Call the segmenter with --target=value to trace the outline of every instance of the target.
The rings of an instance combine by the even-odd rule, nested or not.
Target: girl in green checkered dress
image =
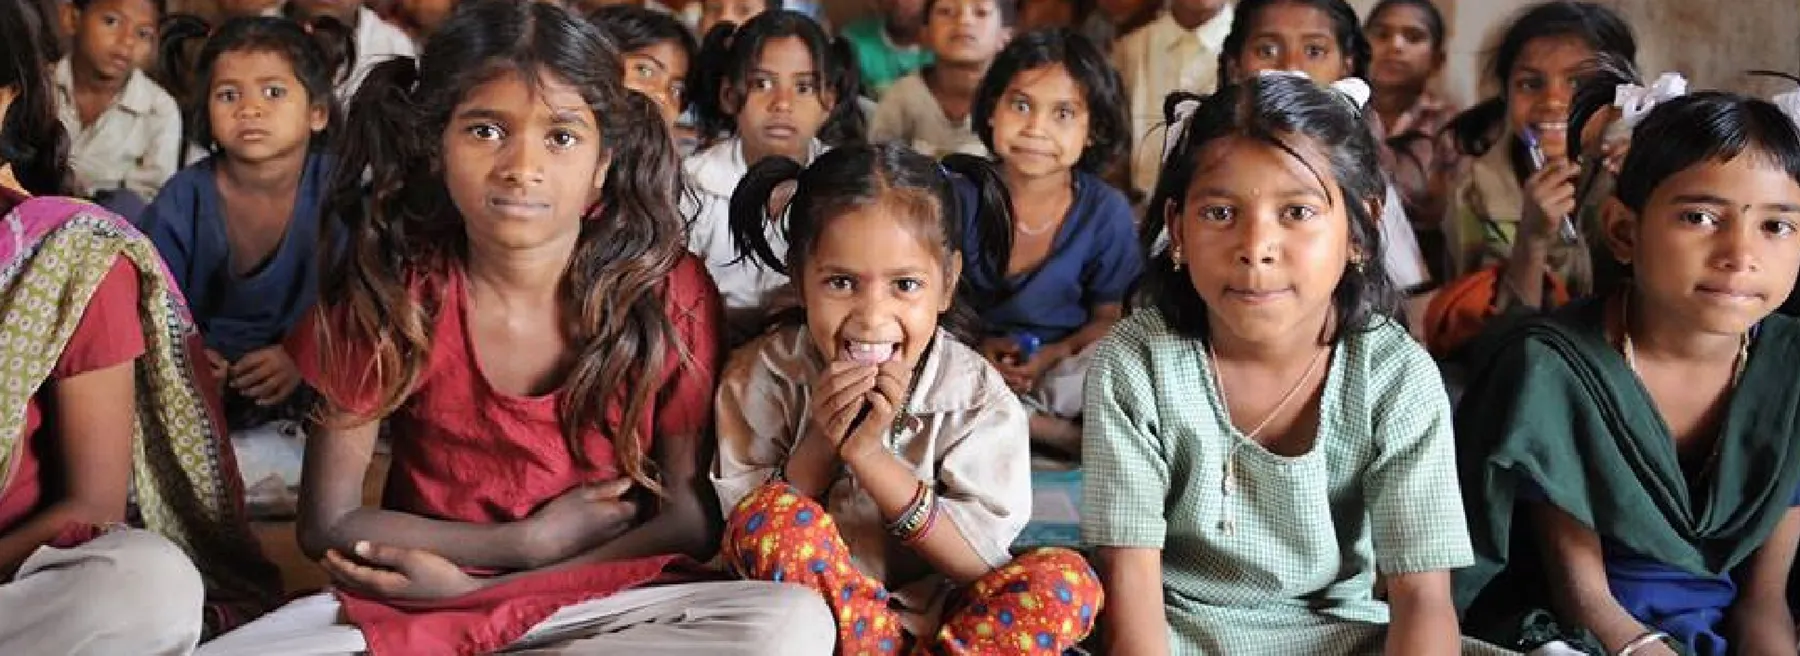
[[[1122,322],[1099,349],[1087,386],[1083,537],[1097,551],[1109,601],[1103,617],[1107,654],[1450,654],[1488,649],[1462,643],[1451,598],[1450,571],[1472,560],[1454,467],[1448,402],[1434,363],[1397,320],[1399,297],[1382,267],[1382,236],[1377,228],[1385,186],[1373,141],[1360,116],[1367,89],[1354,80],[1325,88],[1291,74],[1263,74],[1205,99],[1172,104],[1175,137],[1150,206],[1155,232],[1168,231],[1167,244],[1145,274],[1145,307]]]

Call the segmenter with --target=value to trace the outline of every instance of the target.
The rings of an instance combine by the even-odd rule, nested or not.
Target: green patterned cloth
[[[1473,561],[1456,479],[1448,400],[1433,361],[1400,327],[1389,323],[1345,337],[1333,351],[1321,399],[1318,438],[1310,453],[1290,458],[1270,453],[1231,426],[1213,378],[1204,343],[1177,334],[1155,310],[1145,309],[1120,322],[1098,351],[1088,384],[1084,442],[1083,541],[1091,546],[1163,549],[1164,600],[1173,654],[1292,655],[1377,654],[1383,647],[1389,608],[1373,596],[1377,572],[1402,573],[1455,569]],[[1228,497],[1221,493],[1228,458],[1236,458],[1236,492]],[[1488,653],[1494,649],[1471,643],[1464,653]],[[1228,534],[1221,525],[1229,512],[1236,529]]]
[[[217,398],[209,398],[195,381],[195,357],[200,351],[199,338],[184,302],[151,242],[121,219],[96,206],[64,198],[40,198],[21,201],[0,221],[0,369],[0,471],[11,471],[10,460],[22,443],[26,405],[47,379],[84,314],[89,298],[120,255],[136,266],[140,288],[140,314],[147,352],[136,361],[137,420],[134,427],[131,502],[134,522],[170,539],[192,556],[208,587],[208,634],[248,620],[279,602],[280,572],[265,559],[248,528],[242,508],[242,486],[218,413]]]

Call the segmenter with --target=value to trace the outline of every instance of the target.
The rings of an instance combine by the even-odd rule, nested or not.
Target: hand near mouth
[[[907,401],[907,380],[910,372],[898,357],[881,364],[876,371],[873,388],[863,394],[863,403],[858,405],[853,416],[860,415],[860,421],[850,426],[850,434],[838,444],[839,457],[847,464],[856,463],[872,455],[889,450],[888,440],[895,420]]]
[[[834,451],[841,453],[845,442],[859,413],[865,406],[867,396],[877,387],[877,367],[848,360],[838,360],[829,364],[812,386],[810,420],[813,430],[832,445]]]

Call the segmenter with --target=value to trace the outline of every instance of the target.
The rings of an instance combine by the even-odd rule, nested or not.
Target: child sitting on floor
[[[754,579],[791,582],[814,589],[835,611],[840,654],[1057,654],[1085,638],[1101,605],[1100,590],[1084,560],[1072,551],[1048,549],[1013,558],[1008,549],[1031,515],[1027,421],[1023,409],[997,373],[949,327],[962,266],[959,203],[946,171],[929,159],[895,144],[835,149],[804,169],[792,160],[774,157],[751,168],[733,205],[733,231],[752,257],[791,276],[802,306],[781,327],[738,350],[723,374],[717,404],[720,447],[712,478],[729,518],[722,553],[737,574]],[[765,235],[768,196],[788,182],[795,182],[794,199],[783,232],[786,255],[778,255]],[[984,205],[975,215],[1004,224],[1004,203]],[[980,179],[999,185],[991,172]]]

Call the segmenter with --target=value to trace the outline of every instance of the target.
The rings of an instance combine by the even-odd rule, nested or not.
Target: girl
[[[1323,85],[1347,78],[1366,78],[1371,58],[1371,46],[1363,34],[1354,9],[1343,0],[1245,0],[1239,3],[1230,34],[1226,37],[1220,62],[1220,78],[1234,84],[1268,71],[1299,71]],[[1424,310],[1431,279],[1397,190],[1390,180],[1379,223],[1386,249],[1379,254],[1396,287],[1412,297],[1408,314],[1413,317]],[[1365,121],[1373,125],[1372,117],[1364,114]],[[1154,221],[1145,228],[1156,229]]]
[[[1446,273],[1440,223],[1444,212],[1441,191],[1431,185],[1441,177],[1436,175],[1438,135],[1455,112],[1428,88],[1445,61],[1446,30],[1444,18],[1432,0],[1381,0],[1369,14],[1364,28],[1373,47],[1368,81],[1373,91],[1370,102],[1384,169],[1389,172],[1434,277],[1440,278]]]
[[[150,242],[118,217],[85,203],[57,197],[69,172],[48,67],[39,54],[42,17],[33,2],[0,2],[0,206],[12,238],[0,240],[0,361],[7,362],[7,384],[0,391],[0,557],[0,654],[187,654],[201,636],[246,619],[275,603],[280,583],[277,571],[264,560],[243,518],[238,472],[218,416],[217,397],[198,361],[199,339]]]
[[[1374,142],[1351,98],[1301,79],[1277,74],[1251,78],[1200,102],[1165,165],[1149,212],[1165,221],[1172,243],[1154,259],[1145,280],[1146,307],[1127,319],[1098,347],[1088,391],[1084,444],[1083,542],[1099,548],[1100,568],[1109,596],[1107,653],[1444,654],[1458,650],[1458,620],[1450,601],[1450,571],[1472,560],[1461,504],[1445,491],[1456,490],[1450,411],[1432,360],[1396,321],[1398,297],[1377,254],[1383,246],[1376,222],[1385,193]],[[1386,583],[1386,602],[1373,597],[1378,574]]]
[[[250,429],[284,413],[277,411],[300,386],[299,370],[280,342],[316,299],[318,216],[331,166],[322,146],[337,109],[331,92],[335,74],[348,60],[329,60],[312,38],[349,38],[346,31],[315,30],[311,36],[299,25],[282,17],[233,19],[211,37],[199,56],[196,78],[205,90],[191,111],[201,145],[215,155],[175,175],[146,212],[144,225],[190,305],[206,343],[208,363],[227,385],[227,425],[236,430]]]
[[[870,132],[871,141],[899,141],[924,154],[934,157],[952,153],[987,154],[971,127],[970,118],[981,80],[1010,36],[1016,17],[1015,0],[927,0],[924,42],[933,52],[934,62],[917,73],[900,78],[882,96],[873,116]]]
[[[645,94],[657,103],[667,124],[673,129],[678,118],[688,106],[687,79],[697,48],[694,38],[685,26],[669,14],[631,5],[610,5],[589,14],[589,20],[614,41],[615,46],[622,54],[625,63],[624,80],[627,88]]]
[[[98,200],[133,220],[177,168],[182,126],[179,107],[173,98],[136,67],[148,55],[157,38],[157,27],[164,13],[163,0],[74,0],[63,5],[64,26],[73,36],[69,55],[55,65],[54,79],[59,118],[72,140],[70,155],[76,194]]]
[[[900,145],[850,146],[824,155],[806,169],[783,157],[753,166],[732,206],[733,235],[764,263],[793,275],[802,307],[796,319],[738,350],[724,374],[718,400],[720,451],[711,476],[729,516],[723,554],[733,570],[746,578],[793,582],[819,591],[837,616],[839,654],[1058,654],[1084,638],[1101,606],[1101,593],[1086,562],[1070,551],[1042,550],[1013,559],[1007,550],[1030,516],[1027,422],[1023,410],[995,371],[947,327],[962,266],[959,203],[944,169]],[[767,201],[774,188],[795,182],[794,201],[784,230],[785,262],[766,237]],[[975,215],[1004,223],[1005,204],[994,204]],[[991,171],[978,179],[998,185]]]
[[[981,351],[1032,410],[1033,440],[1065,455],[1079,453],[1080,430],[1074,419],[1080,415],[1089,346],[1101,338],[1122,315],[1125,297],[1143,270],[1142,257],[1134,242],[1135,223],[1126,197],[1098,176],[1129,148],[1128,123],[1118,75],[1103,55],[1085,39],[1066,29],[1023,34],[1003,49],[977,95],[974,123],[983,143],[995,157],[1003,184],[998,202],[975,202],[982,191],[972,184],[959,184],[967,224],[985,228],[968,230],[962,245],[969,298],[984,323]],[[986,222],[973,211],[995,203],[1008,205],[1001,224]]]
[[[651,585],[694,580],[682,563],[711,554],[719,529],[704,471],[716,348],[716,300],[699,265],[680,253],[673,146],[653,103],[621,86],[622,64],[597,29],[549,3],[466,1],[429,41],[422,61],[397,60],[377,66],[352,108],[327,215],[341,218],[346,248],[332,250],[319,306],[296,334],[296,358],[326,402],[307,444],[299,524],[300,546],[333,576],[338,592],[304,599],[208,646],[207,653],[484,653],[510,647],[639,654],[825,654],[832,630],[824,605],[804,589],[744,582]],[[392,461],[381,509],[361,506],[364,476],[383,421],[390,430]]]
[[[1463,160],[1445,182],[1448,208],[1444,226],[1456,275],[1465,276],[1488,267],[1499,266],[1498,285],[1493,302],[1495,310],[1547,306],[1546,277],[1553,277],[1577,297],[1592,291],[1591,264],[1582,235],[1563,236],[1562,220],[1574,211],[1574,182],[1578,171],[1567,149],[1570,100],[1583,72],[1597,54],[1609,54],[1629,63],[1635,59],[1636,45],[1630,26],[1616,13],[1599,4],[1558,0],[1527,8],[1505,31],[1487,72],[1503,92],[1461,114],[1447,127],[1454,138],[1454,156]]]
[[[1800,526],[1800,445],[1793,440],[1800,393],[1792,383],[1800,325],[1773,312],[1792,290],[1800,261],[1800,116],[1787,116],[1769,103],[1730,94],[1702,93],[1658,105],[1634,131],[1614,195],[1627,211],[1612,215],[1602,231],[1613,256],[1631,269],[1631,277],[1611,290],[1494,335],[1456,418],[1479,563],[1458,575],[1457,598],[1473,618],[1516,621],[1523,609],[1553,607],[1566,635],[1581,636],[1589,654],[1795,654],[1796,635],[1786,593]],[[1517,622],[1479,627],[1497,639],[1516,640]]]
[[[854,60],[843,40],[833,41],[814,21],[794,11],[778,10],[762,13],[735,30],[722,26],[708,35],[699,61],[712,63],[700,72],[702,93],[696,96],[701,135],[731,134],[683,162],[693,194],[684,194],[683,213],[691,217],[687,247],[703,259],[724,300],[727,344],[739,344],[760,332],[769,312],[772,293],[786,283],[788,277],[740,256],[730,237],[729,208],[733,193],[750,166],[772,155],[807,163],[824,151],[828,143],[818,137],[822,131],[836,129],[859,135],[861,115],[855,107],[857,81]]]

